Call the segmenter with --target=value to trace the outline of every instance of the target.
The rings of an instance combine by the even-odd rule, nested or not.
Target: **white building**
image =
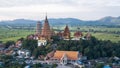
[[[44,45],[44,47],[47,43],[47,40],[38,40],[38,46]]]
[[[19,56],[19,57],[24,58],[29,58],[30,56],[30,51],[28,50],[18,50],[18,52],[17,52]]]

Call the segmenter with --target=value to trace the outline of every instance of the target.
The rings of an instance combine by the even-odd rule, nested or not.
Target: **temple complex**
[[[89,33],[86,34],[85,37],[83,35],[81,31],[78,30],[80,29],[79,27],[77,31],[74,31],[76,32],[72,35],[74,36],[72,38],[71,35],[68,25],[66,25],[64,30],[62,31],[60,31],[56,33],[54,31],[52,27],[52,30],[49,24],[49,21],[48,20],[46,15],[45,20],[43,24],[43,27],[40,21],[37,22],[36,26],[36,30],[35,34],[28,35],[27,38],[30,39],[34,39],[38,40],[38,46],[45,45],[46,45],[48,41],[52,41],[51,37],[54,36],[60,36],[57,38],[65,40],[80,40],[80,38],[86,40],[90,40],[91,34]]]

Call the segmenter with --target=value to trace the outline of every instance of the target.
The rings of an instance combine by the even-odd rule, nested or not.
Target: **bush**
[[[56,64],[52,64],[52,68],[55,68],[59,65]]]

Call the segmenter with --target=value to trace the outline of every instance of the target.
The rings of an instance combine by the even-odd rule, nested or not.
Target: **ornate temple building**
[[[59,63],[64,65],[70,63],[72,64],[76,62],[76,61],[81,59],[82,55],[82,54],[77,51],[62,51],[56,50],[58,51],[53,51],[47,54],[46,58],[45,56],[45,60],[48,64],[55,63]]]
[[[40,34],[41,33],[41,29],[42,25],[40,21],[38,21],[36,27],[36,34]]]
[[[78,31],[77,30],[74,34],[74,38],[73,36],[72,40],[81,40],[79,39],[83,37],[83,36],[82,32]]]
[[[61,32],[61,31],[57,33],[57,37],[58,36],[61,38],[59,39],[70,40],[70,31],[68,26],[67,24],[63,32]]]
[[[66,25],[66,26],[63,33],[63,39],[65,40],[69,40],[70,38],[70,33],[68,25]]]
[[[46,15],[45,20],[43,26],[44,27],[40,26],[41,25],[39,21],[37,24],[36,32],[36,36],[39,38],[35,38],[38,40],[38,46],[45,45],[47,44],[47,41],[51,41],[51,36],[53,36],[55,34],[52,28],[51,30],[50,27],[48,20]],[[42,29],[40,28],[42,27]]]
[[[74,34],[74,37],[77,38],[81,38],[83,36],[82,32],[78,31],[77,30]]]
[[[79,39],[83,37],[83,33],[79,30],[81,28],[76,28],[78,29],[74,34],[74,38],[73,36],[72,40],[81,40]]]
[[[52,35],[52,30],[50,28],[49,23],[47,17],[48,16],[46,16],[43,26],[41,34],[43,36],[48,40],[50,40],[50,39]]]

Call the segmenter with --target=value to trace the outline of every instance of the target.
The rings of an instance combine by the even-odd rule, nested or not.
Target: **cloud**
[[[115,1],[111,0],[0,0],[0,11],[1,19],[5,19],[22,18],[35,19],[39,19],[38,17],[42,18],[39,16],[45,16],[42,14],[45,14],[47,12],[50,16],[51,17],[75,17],[81,19],[96,19],[106,16],[119,16],[120,12],[120,0],[113,0]]]
[[[0,7],[7,7],[20,6],[24,6],[28,5],[26,6],[33,5],[42,5],[45,4],[43,5],[52,4],[62,4],[66,3],[64,4],[69,3],[73,3],[71,1],[73,0],[0,0],[0,4],[1,2]]]
[[[72,5],[72,6],[74,5],[78,5],[82,6],[80,5],[86,6],[84,5],[89,6],[105,6],[103,5],[112,6],[117,6],[115,5],[120,6],[120,0],[113,0],[115,1],[111,0],[0,0],[0,4],[1,2],[0,7],[8,7],[19,6],[23,6],[27,5],[25,6],[32,5],[40,5],[45,4],[43,5],[52,4],[59,4],[64,5],[62,4],[67,5]]]

